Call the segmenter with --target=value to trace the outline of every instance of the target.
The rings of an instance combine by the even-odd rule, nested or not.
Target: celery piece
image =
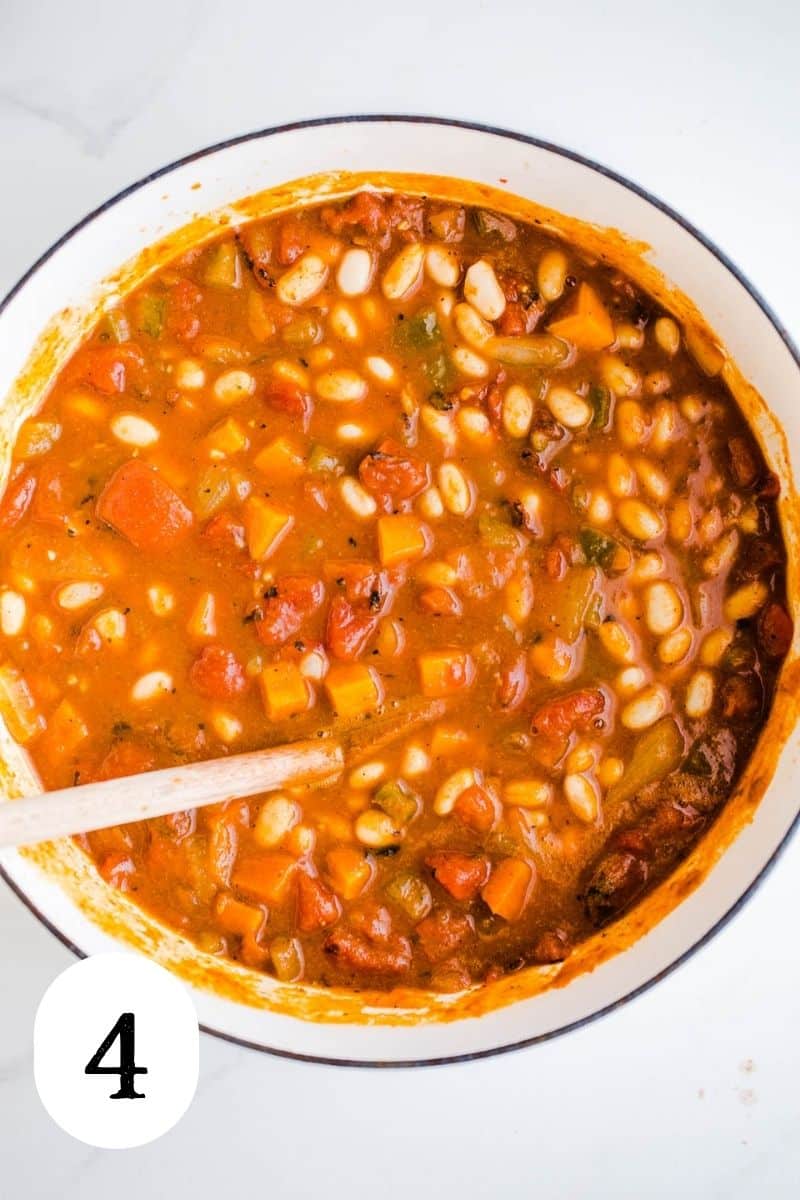
[[[519,546],[519,536],[508,521],[496,514],[489,512],[482,512],[478,519],[478,528],[481,539],[490,546],[497,548],[505,548],[514,549]]]
[[[628,800],[645,787],[662,779],[673,772],[680,765],[684,755],[684,739],[673,717],[665,717],[643,733],[636,743],[630,760],[621,779],[608,790],[607,797],[610,803],[618,804]]]
[[[417,815],[420,807],[420,800],[418,795],[402,778],[388,782],[381,786],[373,799],[373,804],[389,816],[398,828],[405,826]]]
[[[140,298],[137,315],[138,319],[138,328],[152,338],[158,339],[163,332],[166,313],[166,296],[149,293]]]
[[[605,429],[609,422],[611,401],[610,391],[602,385],[593,384],[589,389],[587,399],[593,410],[593,416],[589,426],[593,429]]]
[[[341,474],[343,469],[342,465],[336,454],[320,444],[316,444],[311,447],[307,465],[309,470],[316,473],[325,472],[336,474]]]
[[[432,898],[430,890],[424,881],[418,876],[411,873],[403,873],[396,876],[387,884],[385,891],[388,897],[398,905],[412,921],[417,922],[421,920],[429,913],[432,906]]]
[[[235,242],[223,242],[212,248],[210,252],[203,280],[208,284],[215,286],[234,288],[242,288],[242,273],[241,260]]]

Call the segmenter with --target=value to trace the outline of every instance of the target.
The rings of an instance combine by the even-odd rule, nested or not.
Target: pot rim
[[[709,238],[671,206],[638,183],[588,157],[541,138],[489,124],[460,119],[417,114],[391,114],[369,113],[314,117],[267,127],[219,141],[176,159],[146,175],[111,196],[69,228],[40,255],[0,301],[0,317],[24,286],[64,244],[124,199],[172,171],[238,145],[284,133],[325,126],[384,123],[449,127],[509,139],[572,161],[620,185],[675,222],[714,257],[735,278],[771,324],[800,372],[800,350],[771,306],[732,259]],[[330,1066],[372,1068],[405,1068],[447,1065],[494,1057],[542,1043],[584,1027],[639,997],[689,960],[731,921],[763,882],[800,827],[800,810],[765,863],[746,889],[714,925],[667,966],[619,998],[585,1016],[551,1030],[501,1046],[460,1054],[404,1060],[365,1060],[302,1053],[273,1047],[201,1023],[200,1030],[227,1042],[286,1059]],[[0,862],[0,877],[37,920],[75,956],[83,959],[88,955],[63,932],[42,911]]]

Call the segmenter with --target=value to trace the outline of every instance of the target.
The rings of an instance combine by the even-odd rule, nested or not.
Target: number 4
[[[90,1075],[120,1075],[120,1089],[109,1097],[112,1099],[132,1099],[145,1098],[143,1093],[136,1092],[134,1086],[134,1075],[148,1073],[147,1068],[135,1066],[135,1015],[129,1011],[121,1014],[117,1021],[105,1037],[85,1067],[85,1074]],[[100,1066],[102,1060],[118,1037],[120,1060],[118,1066]]]

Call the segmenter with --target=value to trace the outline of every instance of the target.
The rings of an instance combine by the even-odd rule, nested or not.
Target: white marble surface
[[[446,8],[429,0],[372,8],[363,0],[285,5],[178,0],[130,6],[3,0],[0,12],[0,294],[66,228],[113,192],[178,155],[237,133],[305,116],[362,111],[414,111],[466,117],[535,133],[604,161],[665,198],[714,238],[761,289],[797,339],[800,331],[796,226],[800,195],[796,134],[800,97],[796,65],[800,17],[790,0],[678,0],[657,7],[575,0],[569,5],[467,0]],[[419,1197],[459,1194],[472,1198],[508,1193],[567,1198],[796,1196],[800,1185],[798,996],[800,992],[800,841],[795,840],[745,911],[686,967],[616,1014],[554,1043],[483,1063],[424,1071],[345,1071],[275,1060],[204,1038],[199,1093],[182,1125],[155,1145],[121,1156],[76,1144],[51,1124],[38,1103],[31,1076],[30,1025],[39,996],[71,958],[0,885],[0,1197],[146,1197],[235,1194]]]

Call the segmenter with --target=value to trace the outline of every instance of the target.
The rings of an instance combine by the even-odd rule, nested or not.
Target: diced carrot
[[[121,345],[91,346],[78,353],[68,369],[69,374],[84,380],[101,393],[108,396],[125,391],[128,371],[144,368],[145,360],[142,352],[136,344],[131,342]]]
[[[147,552],[165,552],[174,548],[188,533],[193,523],[192,513],[173,489],[154,470],[139,459],[131,459],[120,467],[109,479],[96,504],[96,515],[124,536],[139,550]]]
[[[243,429],[233,418],[228,418],[215,426],[206,437],[205,441],[208,448],[213,451],[226,456],[233,455],[248,448],[249,441]]]
[[[312,932],[331,925],[337,921],[341,913],[341,908],[338,898],[322,881],[301,871],[297,878],[297,926],[303,932]]]
[[[423,557],[428,551],[431,541],[430,533],[426,526],[415,516],[407,514],[399,514],[379,518],[377,525],[379,552],[381,563],[386,566],[392,566],[402,562],[414,560]]]
[[[418,656],[418,666],[420,678],[421,690],[426,697],[437,698],[448,696],[471,686],[475,676],[475,668],[471,655],[466,651],[454,649],[428,651]]]
[[[276,507],[259,496],[250,496],[242,509],[249,554],[255,561],[267,558],[278,547],[294,524],[294,518],[292,514]]]
[[[46,733],[43,737],[43,743],[46,743],[47,753],[62,759],[69,757],[89,735],[89,729],[81,715],[69,699],[63,699],[48,720]]]
[[[273,721],[282,720],[306,711],[312,705],[313,693],[308,682],[301,673],[297,664],[289,661],[281,661],[266,666],[261,672],[260,681],[264,702],[268,717]]]
[[[232,877],[234,886],[268,904],[282,905],[286,900],[298,866],[297,860],[287,854],[276,851],[264,853],[238,861],[234,869]]]
[[[437,882],[457,900],[471,900],[490,877],[491,862],[483,855],[468,855],[455,851],[443,851],[429,856],[424,860],[432,870]]]
[[[199,639],[215,637],[217,632],[216,621],[216,602],[214,594],[209,592],[205,592],[200,595],[193,608],[187,624],[187,631],[191,636]]]
[[[221,928],[227,932],[243,936],[257,937],[264,924],[265,916],[263,909],[249,905],[237,899],[228,893],[220,892],[216,898],[214,906],[216,919]]]
[[[460,726],[440,723],[436,725],[433,731],[431,741],[431,753],[434,758],[449,757],[469,750],[474,746],[475,738],[469,731]]]
[[[282,434],[266,445],[255,457],[254,464],[269,479],[278,482],[290,482],[304,473],[306,464],[298,441]]]
[[[594,289],[585,283],[581,283],[578,288],[573,307],[569,313],[559,317],[548,325],[548,331],[572,343],[580,349],[592,351],[602,349],[610,345],[615,339],[614,327],[610,316]]]
[[[10,480],[0,502],[0,531],[10,530],[23,518],[34,496],[37,484],[36,477],[32,474],[24,471]]]
[[[362,850],[346,846],[342,846],[330,850],[325,858],[328,871],[334,890],[345,900],[352,900],[362,894],[371,882],[375,872],[374,860]]]
[[[383,699],[383,687],[380,678],[374,670],[362,664],[356,663],[343,663],[332,666],[325,678],[325,688],[329,699],[337,715],[345,717],[358,716],[377,710]]]
[[[519,919],[528,901],[534,876],[532,866],[522,859],[509,858],[502,861],[494,867],[490,878],[481,891],[482,898],[492,912],[508,921],[515,921]]]
[[[12,737],[20,744],[25,744],[31,741],[45,726],[44,718],[39,711],[33,695],[26,681],[18,669],[11,663],[0,664],[0,715],[4,720]]]

